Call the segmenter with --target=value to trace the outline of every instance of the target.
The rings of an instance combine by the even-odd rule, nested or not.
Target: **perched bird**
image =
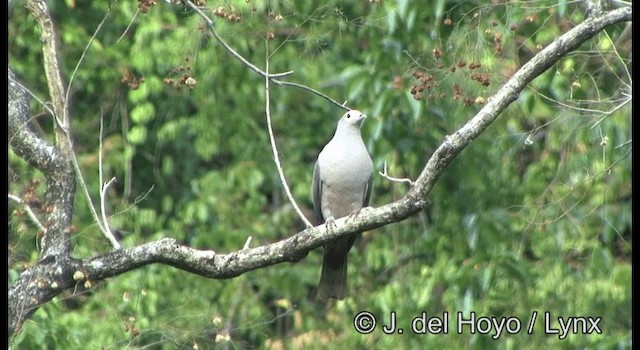
[[[334,136],[320,153],[314,167],[313,182],[312,189],[316,224],[326,223],[328,229],[335,225],[334,220],[356,213],[362,208],[368,206],[371,193],[373,163],[362,139],[360,129],[362,123],[366,117],[362,112],[355,110],[350,110],[342,116],[338,123]],[[343,299],[346,293],[347,265],[347,255],[355,241],[357,233],[349,236],[340,238],[325,244],[322,270],[317,292],[317,297],[324,299],[330,298]]]

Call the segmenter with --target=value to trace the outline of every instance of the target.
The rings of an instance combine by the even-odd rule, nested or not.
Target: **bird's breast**
[[[363,207],[366,188],[372,174],[373,163],[363,143],[360,147],[340,147],[344,145],[337,143],[327,145],[319,157],[320,179],[322,183],[322,196],[321,201],[322,213],[325,218],[332,215],[335,219],[346,216]]]
[[[347,189],[353,186],[359,187],[367,183],[371,176],[373,167],[372,160],[363,145],[362,149],[354,149],[338,148],[333,150],[329,149],[322,152],[319,158],[321,180],[325,183]]]

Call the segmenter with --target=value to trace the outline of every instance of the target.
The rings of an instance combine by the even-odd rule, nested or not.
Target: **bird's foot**
[[[335,221],[335,219],[331,216],[325,220],[325,226],[327,230],[328,231],[330,232],[337,227]]]

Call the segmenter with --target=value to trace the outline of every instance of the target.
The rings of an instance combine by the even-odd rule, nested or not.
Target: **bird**
[[[335,220],[346,216],[355,215],[364,207],[368,207],[371,195],[373,162],[361,136],[361,126],[367,115],[357,110],[349,110],[339,119],[333,138],[327,143],[319,154],[314,166],[312,187],[315,225],[325,223],[327,229],[331,229],[335,224]],[[323,264],[316,294],[316,298],[325,299],[333,298],[340,300],[346,296],[347,276],[347,255],[359,234],[355,233],[324,244],[323,249]]]

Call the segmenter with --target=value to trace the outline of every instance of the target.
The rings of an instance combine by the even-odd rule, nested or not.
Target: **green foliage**
[[[62,295],[37,311],[11,343],[14,348],[205,349],[218,345],[234,348],[424,348],[631,348],[631,129],[630,106],[617,107],[629,90],[630,39],[616,41],[625,27],[612,26],[533,81],[504,114],[452,162],[429,195],[430,209],[403,222],[365,233],[349,256],[349,299],[325,305],[310,298],[319,276],[322,250],[312,251],[302,262],[266,267],[229,280],[208,280],[162,265],[148,266]],[[127,248],[165,236],[194,247],[226,252],[241,249],[250,236],[252,246],[273,242],[296,233],[304,227],[287,201],[275,169],[266,128],[264,80],[227,53],[210,35],[200,17],[183,6],[160,2],[145,13],[137,12],[136,2],[50,2],[60,35],[63,70],[68,82],[86,48],[70,89],[75,149],[94,203],[99,196],[98,160],[101,117],[104,124],[102,147],[105,177],[118,179],[108,195],[112,226],[122,233]],[[469,120],[509,77],[533,55],[584,18],[574,3],[443,1],[332,1],[323,5],[297,0],[269,3],[235,0],[206,3],[206,13],[214,19],[217,32],[241,55],[263,68],[268,45],[270,72],[295,71],[288,80],[303,83],[370,115],[362,130],[378,171],[386,162],[390,176],[416,178],[438,143]],[[295,199],[309,213],[311,173],[314,159],[332,134],[341,110],[308,91],[270,85],[272,119],[283,167]],[[9,62],[21,80],[41,100],[47,96],[38,28],[21,1],[13,5],[9,20]],[[22,268],[37,262],[38,230],[16,203],[9,201],[9,282]],[[75,210],[74,257],[90,257],[110,250],[90,216],[85,197],[78,191]],[[522,331],[493,340],[490,335],[455,332],[458,311],[466,317],[517,317],[522,323]],[[44,188],[43,176],[9,151],[10,194],[41,198]],[[558,317],[602,317],[601,334],[571,334],[565,339],[544,332],[544,311],[552,313],[554,328]],[[432,316],[449,315],[449,334],[412,334],[409,323],[423,311]],[[407,193],[404,185],[375,176],[372,206],[387,204]],[[354,316],[363,309],[375,314],[379,323],[373,334],[361,335],[353,327]],[[33,124],[51,142],[51,119],[40,116],[44,106],[32,99]],[[383,334],[393,311],[404,334]],[[525,330],[534,311],[538,318],[532,335]],[[238,22],[214,14],[215,9],[240,18]],[[108,17],[90,45],[86,45],[106,14]]]

